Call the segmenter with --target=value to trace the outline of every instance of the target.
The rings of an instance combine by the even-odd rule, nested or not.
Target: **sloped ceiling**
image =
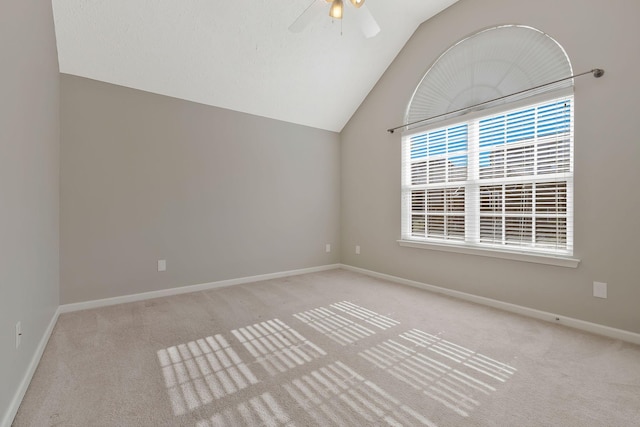
[[[364,38],[355,15],[361,12],[345,1],[344,20],[335,22],[328,15],[329,4],[322,0],[240,0],[232,1],[210,0],[52,0],[61,72],[205,104],[308,126],[339,132],[350,118],[400,50],[419,25],[458,0],[367,0],[366,5],[382,29],[374,38]],[[323,7],[302,32],[294,33],[287,29],[313,1],[323,3]]]

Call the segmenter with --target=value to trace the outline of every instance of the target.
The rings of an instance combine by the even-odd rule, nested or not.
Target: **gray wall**
[[[339,262],[339,206],[340,154],[338,134],[175,99],[68,75],[62,75],[61,228],[61,303],[69,303],[132,294],[181,286],[324,265]],[[159,273],[156,267],[159,259],[167,259],[167,272]],[[332,244],[332,253],[325,253],[325,243]]]
[[[640,262],[638,212],[640,208],[640,167],[640,152],[637,129],[637,105],[640,100],[640,86],[637,79],[640,57],[638,53],[640,2],[625,0],[603,2],[591,0],[545,0],[534,2],[523,0],[462,0],[419,28],[392,64],[342,132],[341,162],[342,178],[341,218],[343,263],[405,278],[640,333]],[[583,260],[577,269],[571,269],[475,256],[401,247],[395,241],[400,238],[400,135],[385,133],[386,128],[401,124],[411,94],[428,68],[443,51],[459,40],[482,29],[501,24],[521,24],[535,27],[554,37],[566,50],[577,73],[601,66],[607,71],[603,78],[582,77],[575,82],[575,256]],[[609,283],[609,299],[597,299],[592,296],[592,281],[603,281]],[[362,255],[354,255],[354,245],[361,245]]]
[[[59,75],[51,3],[44,1],[0,1],[0,424],[41,340],[58,306],[59,279]],[[20,349],[15,349],[15,323],[22,321],[24,335]]]

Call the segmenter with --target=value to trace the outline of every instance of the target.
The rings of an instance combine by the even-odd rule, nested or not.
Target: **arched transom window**
[[[402,137],[402,244],[452,247],[492,251],[571,257],[573,253],[573,79],[565,80],[553,85],[546,84],[572,76],[571,64],[560,44],[544,33],[529,27],[510,25],[484,30],[453,45],[431,66],[417,87],[407,108],[405,122],[408,126]],[[420,120],[420,125],[409,125]]]

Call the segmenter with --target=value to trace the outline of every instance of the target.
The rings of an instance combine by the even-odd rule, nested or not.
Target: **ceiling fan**
[[[343,0],[314,0],[305,10],[289,27],[290,31],[296,33],[300,32],[308,26],[310,22],[314,20],[325,8],[327,3],[331,3],[329,10],[329,16],[335,19],[342,19],[344,11],[344,4]],[[360,29],[366,38],[374,37],[380,31],[380,27],[369,10],[364,4],[366,0],[348,0],[358,11],[354,15],[355,19]]]

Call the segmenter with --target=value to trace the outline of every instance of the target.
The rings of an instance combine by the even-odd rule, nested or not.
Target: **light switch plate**
[[[158,260],[158,270],[159,272],[163,272],[166,271],[166,260]]]

